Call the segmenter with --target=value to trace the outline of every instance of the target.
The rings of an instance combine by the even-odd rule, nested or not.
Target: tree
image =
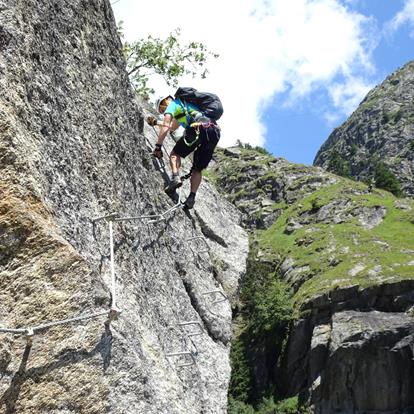
[[[181,33],[177,27],[165,40],[150,36],[146,39],[141,39],[131,43],[125,42],[123,47],[127,65],[128,74],[133,85],[137,93],[146,97],[155,91],[148,86],[149,77],[156,74],[161,75],[169,86],[177,86],[179,78],[185,75],[191,75],[194,77],[200,73],[201,78],[205,78],[208,72],[205,65],[210,56],[216,58],[220,55],[208,51],[205,45],[199,42],[190,42],[186,44],[182,44],[180,37]],[[122,38],[122,24],[119,29]]]
[[[401,186],[397,178],[383,162],[376,162],[374,169],[374,173],[375,185],[377,188],[381,188],[386,190],[392,193],[398,197],[402,196]]]
[[[350,177],[350,166],[348,161],[346,161],[336,149],[334,149],[330,152],[328,160],[328,170],[338,175],[345,177]]]

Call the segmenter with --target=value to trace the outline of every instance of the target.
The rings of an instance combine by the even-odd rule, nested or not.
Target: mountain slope
[[[319,168],[300,166],[245,148],[232,148],[218,152],[215,163],[208,176],[243,213],[243,220],[251,229],[251,264],[242,286],[241,319],[238,330],[239,336],[234,345],[238,350],[235,375],[241,376],[240,366],[251,375],[250,384],[241,395],[250,395],[249,401],[274,393],[280,398],[296,395],[317,413],[377,411],[389,413],[414,407],[414,399],[409,390],[414,384],[414,330],[414,237],[414,202],[409,199],[397,199],[390,193],[325,172]],[[278,318],[283,308],[275,309],[268,297],[278,280],[290,286],[294,311],[289,331],[283,330],[283,321],[269,330],[265,325],[261,332],[251,323],[256,313],[263,318]],[[275,335],[286,335],[284,346],[271,339]],[[240,359],[243,352],[248,361],[241,365]],[[278,292],[273,301],[274,305],[281,296]],[[372,398],[381,393],[383,398]]]
[[[414,107],[413,103],[414,93],[414,62],[410,62],[391,75],[380,85],[370,91],[357,109],[344,124],[334,130],[320,149],[315,158],[314,165],[321,166],[328,170],[363,181],[372,179],[378,183],[384,174],[395,176],[404,194],[414,197]]]

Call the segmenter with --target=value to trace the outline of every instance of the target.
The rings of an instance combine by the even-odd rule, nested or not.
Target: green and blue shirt
[[[195,116],[201,112],[197,107],[192,104],[187,103],[179,99],[175,99],[170,102],[165,111],[164,114],[171,114],[174,119],[182,126],[187,129],[194,121]]]

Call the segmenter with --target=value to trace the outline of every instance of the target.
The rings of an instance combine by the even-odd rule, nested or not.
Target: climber
[[[159,125],[160,129],[153,153],[154,156],[160,159],[163,157],[162,150],[162,144],[169,131],[175,131],[180,125],[185,128],[184,134],[176,143],[170,155],[170,162],[172,173],[171,181],[165,189],[167,194],[173,194],[182,184],[182,180],[179,175],[181,164],[181,159],[186,157],[194,151],[193,164],[191,168],[190,189],[190,194],[184,203],[185,208],[190,209],[194,206],[196,194],[202,179],[202,170],[206,168],[212,158],[214,150],[220,138],[220,129],[216,122],[223,112],[221,103],[216,95],[198,92],[191,88],[179,88],[175,96],[164,96],[157,101],[156,108],[163,116],[163,120],[160,124],[152,117],[147,118],[149,125]],[[199,106],[189,102],[193,93],[197,93]],[[188,92],[188,100],[184,99],[185,94],[180,91]],[[208,100],[207,105],[204,98]],[[207,118],[206,113],[210,115]]]

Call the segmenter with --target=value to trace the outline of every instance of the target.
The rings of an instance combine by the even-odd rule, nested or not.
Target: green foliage
[[[232,374],[229,387],[229,395],[236,400],[244,403],[244,402],[248,401],[251,390],[251,376],[248,362],[247,349],[244,336],[240,335],[233,341],[230,355]]]
[[[390,192],[396,196],[401,196],[402,194],[401,187],[399,182],[396,177],[383,162],[376,162],[374,169],[374,175],[375,185],[377,188],[381,188],[385,190]]]
[[[336,149],[333,149],[330,153],[328,161],[329,161],[328,166],[328,170],[338,175],[345,177],[350,177],[350,166],[348,161],[346,161]]]
[[[147,39],[141,39],[131,43],[125,41],[123,46],[125,59],[126,59],[128,74],[133,85],[138,94],[148,97],[148,95],[155,91],[148,86],[149,77],[156,74],[162,76],[169,86],[177,86],[179,78],[185,75],[191,75],[194,77],[199,73],[201,78],[205,78],[208,72],[205,66],[209,57],[217,58],[218,55],[207,50],[206,46],[199,42],[190,42],[183,45],[180,38],[180,29],[177,28],[174,32],[170,33],[166,39],[155,38],[149,35]],[[122,25],[119,29],[122,38]]]
[[[333,185],[327,186],[300,200],[300,208],[297,204],[288,206],[271,227],[259,233],[258,242],[261,250],[266,257],[291,257],[296,268],[307,268],[294,279],[298,289],[294,296],[295,312],[311,298],[336,289],[353,285],[357,285],[363,288],[383,283],[391,280],[395,281],[412,279],[412,267],[408,263],[414,259],[414,254],[407,254],[408,251],[414,251],[414,238],[409,236],[414,230],[412,221],[412,211],[405,211],[395,207],[395,197],[387,192],[376,189],[371,193],[367,193],[364,184],[343,179]],[[341,202],[349,200],[349,217],[346,221],[333,225],[326,223],[310,223],[290,234],[284,233],[288,217],[295,220],[306,212],[310,213],[320,206]],[[372,229],[366,229],[352,213],[359,208],[384,206],[387,211],[383,221]],[[349,272],[359,263],[365,265],[364,269],[355,276]],[[334,246],[337,264],[332,266],[330,246]],[[370,277],[371,271],[377,266],[381,267],[380,273]],[[405,201],[413,209],[414,201]]]
[[[251,313],[249,323],[250,327],[250,331],[256,338],[265,337],[273,334],[282,328],[286,327],[287,322],[291,319],[292,309],[290,299],[291,294],[288,286],[274,275],[269,274],[265,285],[262,289],[255,292],[254,298],[254,306]]]
[[[232,375],[229,390],[229,397],[244,404],[253,403],[264,394],[273,396],[276,384],[268,384],[268,390],[256,389],[253,379],[252,366],[257,354],[263,353],[263,349],[272,349],[272,360],[271,365],[276,366],[287,330],[288,323],[292,318],[292,307],[291,292],[287,285],[278,278],[272,265],[258,260],[253,248],[247,264],[246,274],[242,282],[240,298],[242,302],[241,315],[243,327],[233,339],[231,354]],[[233,412],[247,413],[251,411],[237,411],[235,407]],[[238,410],[245,406],[235,403]]]
[[[257,152],[258,152],[264,155],[270,155],[268,156],[272,155],[269,151],[264,148],[259,146],[255,146],[253,149]]]
[[[390,123],[396,124],[401,119],[403,115],[403,111],[400,109],[397,110],[393,112],[384,113],[383,115],[382,122],[383,124]]]
[[[252,146],[251,144],[242,142],[238,139],[236,142],[236,146],[240,148],[244,148],[245,149],[254,151],[264,155],[267,155],[272,156],[272,155],[269,151],[262,147],[258,146]]]
[[[256,412],[252,406],[247,404],[232,397],[229,397],[228,405],[228,409],[227,413],[230,414],[256,414]]]
[[[263,414],[299,414],[298,407],[298,398],[294,397],[281,401],[275,402],[273,397],[268,398],[264,398],[262,403],[259,406],[258,413]]]
[[[229,400],[228,410],[228,414],[304,414],[307,412],[299,406],[297,397],[293,397],[288,399],[279,401],[275,401],[273,397],[267,398],[263,398],[256,410],[253,406],[242,402],[230,397]]]
[[[358,149],[358,146],[354,143],[352,143],[351,146],[350,151],[350,155],[353,156],[357,153]]]

